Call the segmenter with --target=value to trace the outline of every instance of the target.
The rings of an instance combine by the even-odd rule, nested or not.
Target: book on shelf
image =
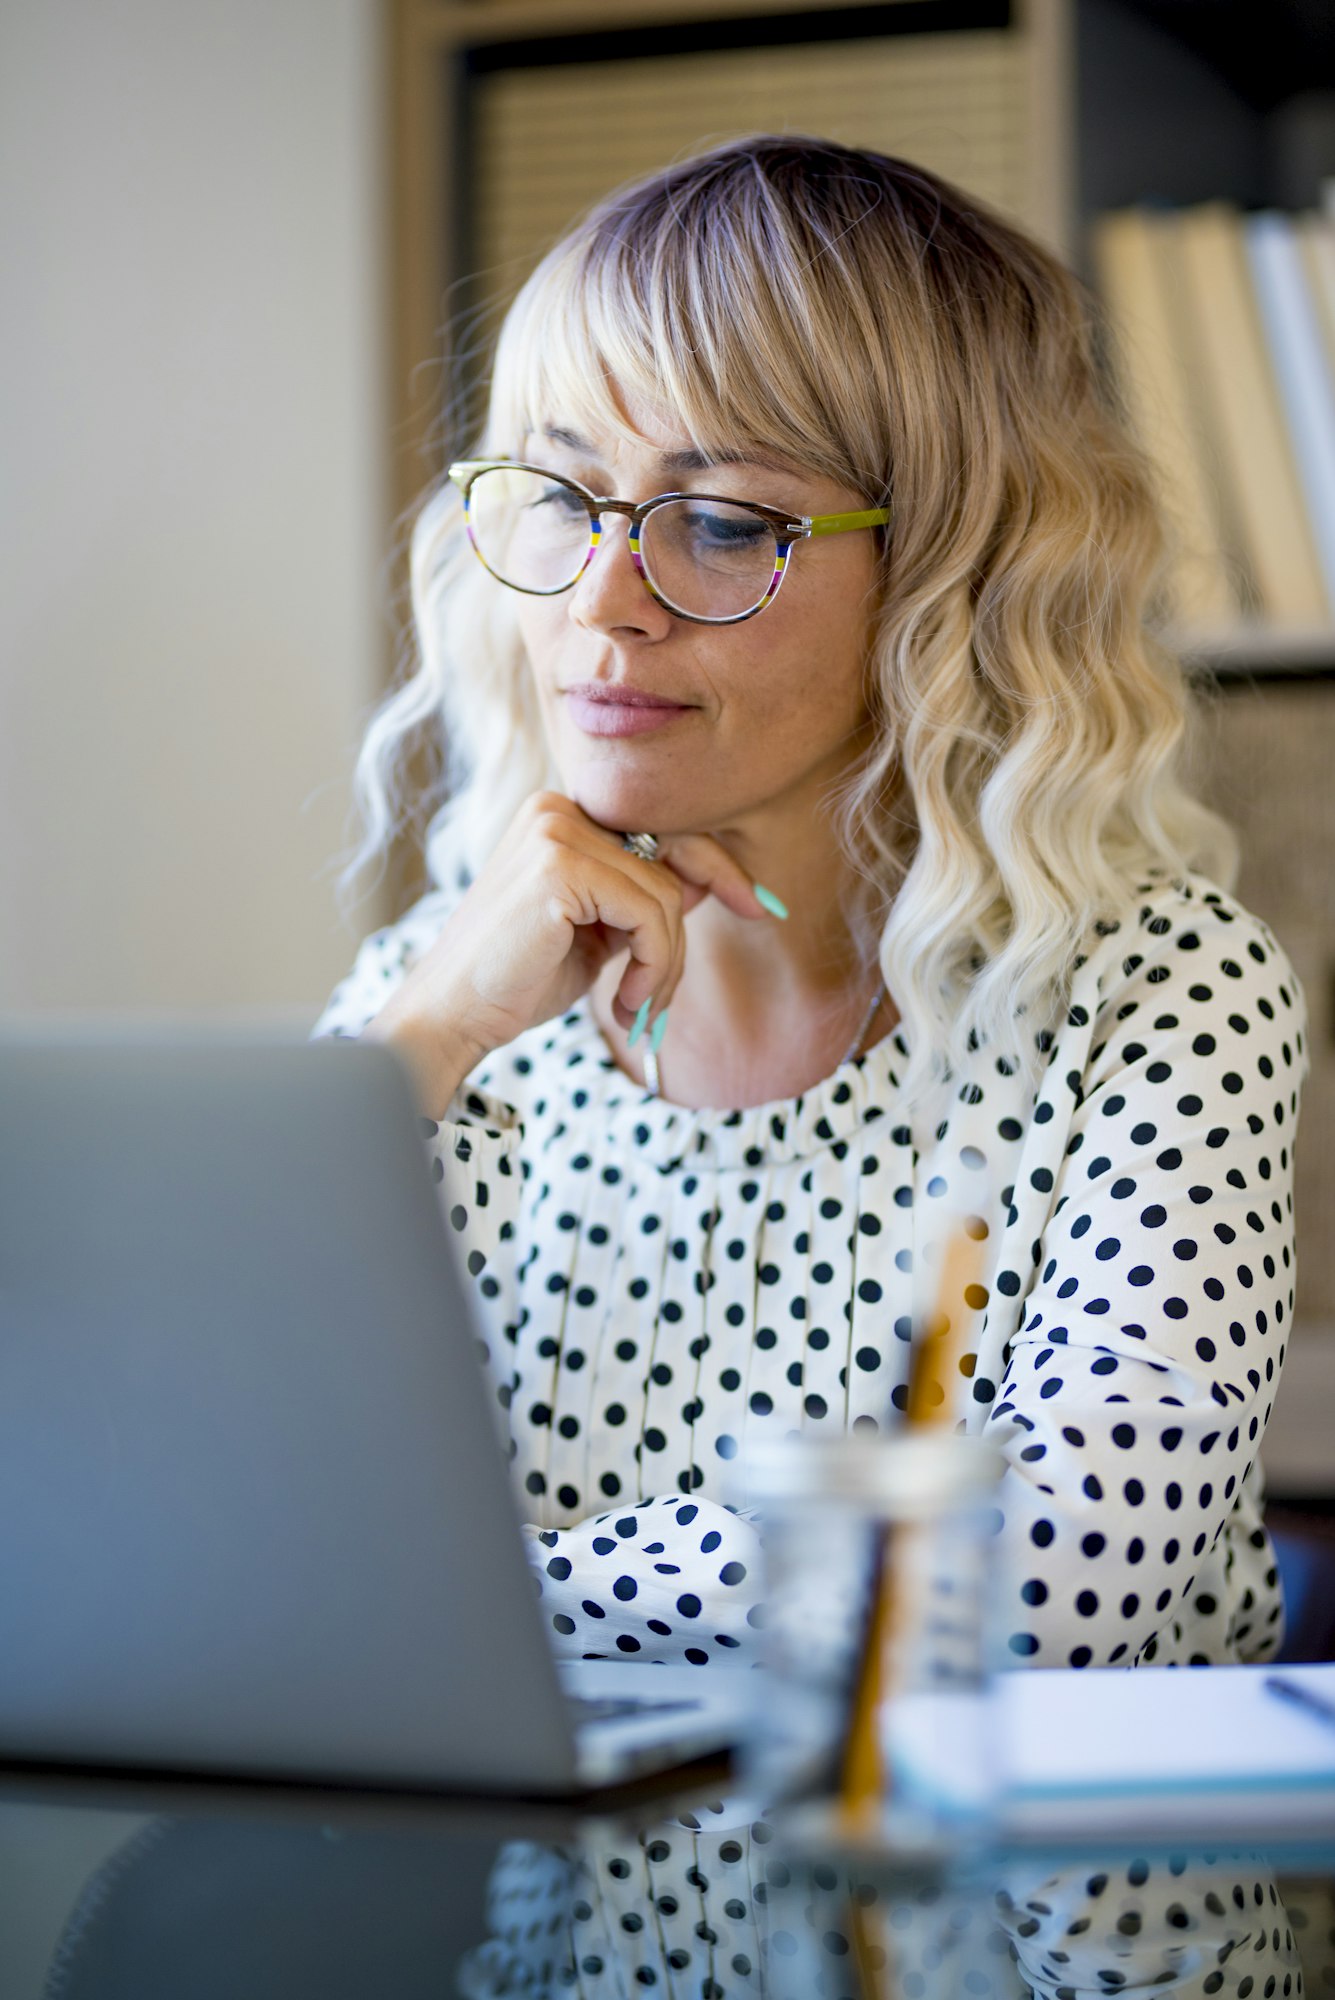
[[[1113,210],[1095,219],[1090,233],[1095,282],[1107,310],[1113,365],[1134,426],[1158,469],[1164,509],[1175,531],[1174,601],[1177,635],[1187,650],[1239,654],[1240,641],[1263,656],[1271,634],[1278,654],[1293,650],[1335,661],[1335,182],[1327,182],[1321,210],[1291,216],[1273,208],[1250,213],[1219,200],[1178,208],[1149,204]]]
[[[1315,302],[1322,335],[1328,355],[1335,358],[1335,179],[1328,183],[1332,191],[1332,212],[1328,218],[1312,213],[1300,214],[1293,219],[1302,251],[1307,280]]]
[[[1177,613],[1186,626],[1229,627],[1249,609],[1242,580],[1224,552],[1236,540],[1222,518],[1223,495],[1217,482],[1208,476],[1200,444],[1186,353],[1174,333],[1169,294],[1170,272],[1156,240],[1158,218],[1150,210],[1126,209],[1109,213],[1096,224],[1093,244],[1102,295],[1114,312],[1115,364],[1134,424],[1155,459],[1161,476],[1164,507],[1175,527],[1181,552],[1176,580]]]
[[[1273,208],[1245,217],[1245,241],[1254,285],[1305,505],[1328,603],[1335,607],[1335,376],[1324,348],[1317,303],[1304,270],[1301,244],[1291,218]]]

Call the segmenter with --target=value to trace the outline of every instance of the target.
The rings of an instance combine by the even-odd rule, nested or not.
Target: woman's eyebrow
[[[753,467],[783,476],[795,476],[795,468],[777,461],[758,456],[744,447],[734,448],[722,447],[706,451],[694,446],[662,452],[658,455],[658,464],[667,472],[706,471],[716,467],[732,465]],[[542,435],[547,440],[592,457],[601,463],[596,447],[576,433],[562,426],[544,427]]]
[[[778,461],[758,456],[745,448],[732,449],[723,447],[708,452],[692,447],[659,454],[659,462],[666,471],[706,471],[715,467],[736,465],[756,468],[784,476],[795,476],[795,468],[784,465]]]
[[[563,427],[555,426],[545,426],[538,435],[547,440],[578,452],[597,458],[595,447],[577,434]]]

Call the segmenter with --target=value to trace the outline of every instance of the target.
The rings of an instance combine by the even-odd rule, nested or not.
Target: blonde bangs
[[[884,436],[873,437],[865,404],[854,423],[832,403],[820,357],[836,354],[855,318],[839,264],[812,275],[823,246],[790,217],[776,211],[768,184],[759,176],[737,209],[712,209],[703,187],[687,197],[654,176],[605,203],[542,260],[516,298],[499,337],[484,451],[512,452],[525,434],[560,416],[630,442],[640,436],[626,416],[627,401],[660,413],[705,453],[747,446],[861,488],[874,503],[886,495]],[[806,286],[775,285],[773,272],[809,266]],[[840,364],[866,367],[875,339]],[[776,247],[773,261],[758,253],[768,242]]]

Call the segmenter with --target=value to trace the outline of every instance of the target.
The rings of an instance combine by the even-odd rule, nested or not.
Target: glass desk
[[[1335,1993],[1335,1843],[1222,1842],[1173,1850],[1142,1844],[960,1855],[934,1864],[848,1853],[793,1815],[760,1813],[717,1776],[610,1811],[458,1803],[333,1792],[0,1776],[0,1996],[12,2000],[443,2000],[443,1996],[668,1996],[706,2000],[761,1995],[790,2000],[1016,2000],[1035,1994],[1062,2000],[1135,1991],[1270,2000]]]

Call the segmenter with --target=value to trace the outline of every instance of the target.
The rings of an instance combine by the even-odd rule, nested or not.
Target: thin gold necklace
[[[840,1067],[854,1059],[858,1054],[885,991],[883,983],[879,981],[852,1043],[840,1061]],[[659,1057],[647,1043],[643,1055],[646,1093],[656,1097],[661,1094]]]

